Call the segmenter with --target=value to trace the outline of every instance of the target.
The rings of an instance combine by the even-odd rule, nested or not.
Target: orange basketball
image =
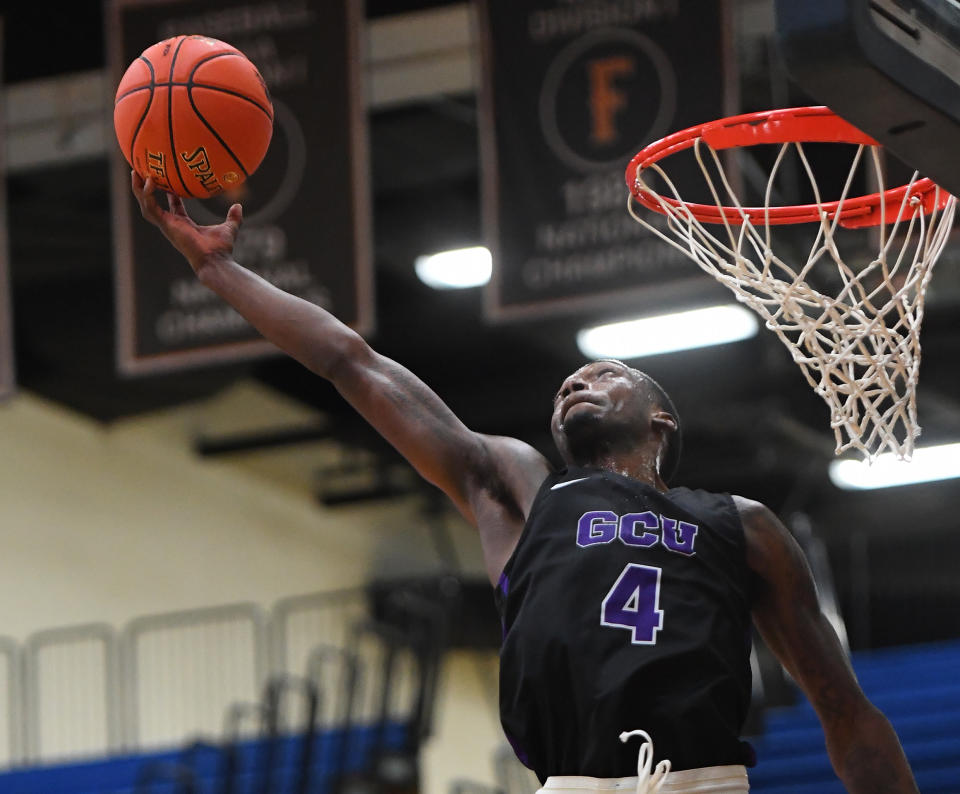
[[[158,188],[185,197],[206,198],[242,183],[263,161],[273,132],[273,108],[266,85],[256,67],[238,50],[225,42],[202,36],[186,35],[164,40],[146,49],[128,68],[119,85],[115,99],[114,124],[119,145],[131,167],[142,177],[152,177]]]

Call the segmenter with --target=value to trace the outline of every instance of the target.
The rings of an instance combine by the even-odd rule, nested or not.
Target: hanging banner
[[[361,0],[284,0],[238,3],[227,0],[114,0],[107,19],[112,82],[117,85],[128,65],[153,43],[182,34],[201,34],[231,43],[254,62],[267,84],[274,107],[274,134],[260,169],[238,188],[207,199],[186,201],[188,212],[200,224],[221,223],[231,202],[241,201],[245,218],[235,248],[235,259],[277,286],[325,308],[362,333],[370,332],[373,320],[371,232],[365,105],[360,87],[360,37],[363,19]],[[243,318],[198,282],[181,256],[162,239],[157,229],[142,220],[129,188],[129,168],[118,147],[113,150],[116,266],[117,358],[121,373],[140,374],[250,358],[276,351]]]
[[[6,205],[6,146],[4,125],[0,125],[0,399],[11,396],[15,390],[15,374],[11,299],[12,287],[10,279],[8,233],[8,219]],[[4,25],[0,16],[0,67],[3,61]],[[6,113],[3,104],[3,96],[0,92],[0,118],[5,119]],[[0,72],[0,84],[3,76]]]
[[[483,69],[481,112],[484,221],[487,240],[494,256],[494,274],[486,294],[486,312],[494,320],[585,308],[637,307],[670,297],[712,291],[713,284],[686,257],[634,222],[627,212],[624,172],[630,158],[646,144],[682,128],[721,117],[732,106],[729,9],[726,3],[697,0],[650,0],[628,4],[618,0],[483,0],[480,7]]]

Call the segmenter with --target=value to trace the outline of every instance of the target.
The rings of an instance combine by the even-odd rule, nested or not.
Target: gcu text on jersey
[[[616,538],[628,546],[649,547],[660,543],[669,550],[689,556],[695,554],[694,547],[698,525],[660,515],[650,511],[639,513],[628,513],[621,516],[605,509],[585,512],[580,518],[577,525],[577,545],[584,547],[596,544],[612,542]]]

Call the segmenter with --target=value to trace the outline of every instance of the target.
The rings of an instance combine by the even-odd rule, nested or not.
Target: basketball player
[[[143,213],[186,258],[201,282],[229,303],[268,339],[326,380],[428,480],[444,491],[479,533],[486,567],[504,621],[500,700],[503,727],[522,760],[536,772],[550,794],[621,789],[643,792],[746,792],[750,747],[738,740],[750,694],[750,619],[812,702],[822,722],[832,765],[851,793],[917,792],[911,771],[891,725],[861,692],[834,631],[820,611],[810,572],[795,541],[769,509],[751,500],[666,486],[679,442],[678,416],[665,392],[651,378],[614,360],[589,363],[570,375],[555,394],[551,428],[566,468],[555,472],[539,452],[519,440],[473,433],[415,374],[372,350],[362,338],[319,307],[279,290],[232,260],[233,245],[243,214],[235,204],[221,225],[200,227],[189,218],[180,199],[170,196],[167,210],[158,205],[152,183],[132,174],[132,188]]]

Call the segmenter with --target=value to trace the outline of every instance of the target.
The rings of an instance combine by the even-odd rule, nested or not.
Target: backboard
[[[949,0],[775,0],[776,25],[779,48],[790,76],[809,95],[879,141],[890,152],[954,194],[960,196],[960,160],[955,151],[960,129],[960,4]]]

